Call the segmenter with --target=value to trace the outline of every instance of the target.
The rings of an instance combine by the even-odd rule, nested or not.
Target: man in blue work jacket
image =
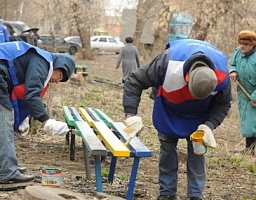
[[[0,128],[0,183],[20,183],[34,180],[34,176],[21,174],[24,170],[18,167],[14,143],[14,133],[18,128],[22,121],[30,115],[36,120],[42,122],[46,131],[50,131],[55,134],[64,135],[69,131],[66,123],[53,119],[49,116],[43,103],[42,98],[46,91],[49,83],[55,83],[64,82],[68,80],[72,74],[75,68],[75,61],[71,56],[64,54],[53,54],[21,41],[16,42],[0,43]]]

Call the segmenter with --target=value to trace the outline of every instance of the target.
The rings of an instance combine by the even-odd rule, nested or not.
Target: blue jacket
[[[231,95],[231,91],[230,82],[228,77],[227,58],[223,53],[209,43],[196,40],[185,39],[170,43],[170,48],[166,50],[150,62],[137,70],[130,75],[125,84],[124,89],[123,104],[125,113],[129,113],[136,114],[139,104],[142,90],[152,87],[158,87],[157,95],[155,99],[153,111],[153,123],[155,127],[160,133],[176,138],[184,138],[189,137],[191,133],[197,129],[198,125],[204,123],[212,129],[216,128],[224,119],[230,107]],[[218,79],[218,84],[214,92],[208,98],[199,100],[192,97],[188,89],[188,86],[185,80],[185,76],[191,65],[195,60],[203,60],[213,69]]]
[[[7,27],[2,24],[0,24],[0,43],[9,42],[9,39]]]
[[[18,41],[20,42],[0,43],[0,104],[11,110],[14,109],[15,113],[15,130],[24,118],[30,114],[37,120],[42,122],[50,118],[46,111],[42,99],[42,93],[47,86],[53,69],[58,68],[62,70],[64,78],[63,81],[65,81],[70,77],[73,72],[75,67],[75,63],[73,58],[65,54],[52,54],[24,42]]]

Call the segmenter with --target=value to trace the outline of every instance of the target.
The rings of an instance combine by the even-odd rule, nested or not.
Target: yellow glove
[[[204,135],[202,139],[203,140],[203,144],[208,147],[215,148],[216,146],[216,141],[213,134],[211,129],[206,125],[204,124],[202,124],[198,126],[198,130],[200,130],[204,132]]]

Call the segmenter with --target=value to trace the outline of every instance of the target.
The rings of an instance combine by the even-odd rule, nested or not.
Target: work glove
[[[203,140],[203,144],[208,147],[215,148],[216,146],[216,141],[213,134],[211,129],[206,125],[204,124],[202,124],[198,126],[198,130],[200,130],[204,132],[204,135],[202,139]]]
[[[25,137],[28,133],[29,131],[30,126],[29,125],[29,117],[28,117],[26,118],[25,118],[19,126],[18,129],[20,134]]]
[[[143,125],[141,117],[137,116],[132,116],[128,118],[125,121],[125,123],[124,132],[130,136],[131,137],[132,137],[136,136],[139,131],[143,128]]]
[[[69,129],[66,123],[65,123],[61,121],[57,121],[54,119],[48,119],[44,126],[44,131],[49,131],[53,133],[54,134],[62,136],[66,135],[69,130]]]

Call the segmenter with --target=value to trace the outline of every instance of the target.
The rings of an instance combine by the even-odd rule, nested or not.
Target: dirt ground
[[[239,137],[239,123],[237,107],[236,95],[234,91],[234,100],[229,114],[221,126],[214,131],[218,145],[215,149],[209,149],[206,157],[207,163],[207,181],[204,195],[204,199],[211,200],[256,200],[256,158],[249,155],[235,155],[234,150],[244,147],[244,140]],[[95,61],[86,61],[78,60],[77,63],[88,65],[88,75],[85,80],[76,76],[69,82],[51,86],[44,100],[51,115],[56,119],[63,120],[62,105],[90,107],[99,108],[107,114],[115,121],[123,121],[124,117],[122,105],[122,100],[121,69],[115,70],[115,63],[118,55],[111,54],[99,55]],[[44,133],[40,123],[33,121],[31,127],[29,134],[25,137],[16,136],[16,149],[18,160],[20,166],[27,166],[29,174],[36,175],[36,179],[30,184],[35,185],[41,185],[41,167],[58,167],[62,169],[62,181],[61,188],[67,189],[74,192],[94,196],[96,190],[94,176],[93,160],[91,157],[91,172],[94,178],[90,181],[85,179],[84,161],[82,151],[82,146],[81,139],[77,137],[76,142],[76,148],[75,161],[70,161],[69,156],[69,149],[65,142],[65,137],[53,136],[49,133]],[[138,172],[134,195],[135,200],[143,199],[148,200],[155,200],[159,194],[158,191],[158,163],[159,143],[157,139],[156,132],[152,124],[151,115],[153,102],[149,97],[149,90],[143,92],[139,113],[143,120],[145,126],[139,137],[152,151],[152,157],[141,159]],[[132,163],[132,159],[128,158],[123,158],[118,160],[114,182],[109,184],[106,177],[110,161],[108,157],[102,164],[102,172],[104,176],[103,183],[103,189],[105,193],[125,198]],[[179,200],[184,200],[186,193],[186,163],[183,157],[179,163],[179,173],[178,194]],[[4,191],[0,192],[0,199],[13,200],[18,200],[22,199],[23,189],[12,191]],[[186,142],[180,139],[179,148],[181,152],[186,152]]]

